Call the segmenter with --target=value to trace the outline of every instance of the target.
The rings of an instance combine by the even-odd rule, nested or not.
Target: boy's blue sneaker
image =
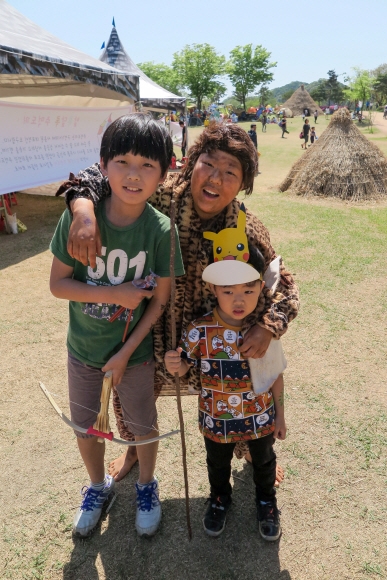
[[[101,517],[103,509],[113,502],[115,498],[115,494],[114,490],[115,484],[115,480],[109,475],[105,476],[106,483],[103,489],[99,491],[91,487],[83,487],[81,491],[83,498],[82,504],[78,509],[75,516],[73,526],[73,533],[75,536],[86,537],[92,534],[98,523]]]
[[[272,500],[264,501],[257,499],[257,515],[259,526],[259,531],[263,539],[267,541],[277,541],[281,534],[280,518],[279,517],[280,512],[277,507],[276,497],[275,496]]]
[[[142,484],[136,483],[137,498],[136,529],[139,536],[149,537],[155,534],[160,524],[162,512],[159,497],[158,482],[156,478],[153,478],[152,481],[147,484]]]

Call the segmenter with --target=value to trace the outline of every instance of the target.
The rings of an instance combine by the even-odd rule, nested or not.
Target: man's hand
[[[244,336],[243,344],[239,349],[243,356],[247,358],[262,358],[265,354],[273,337],[272,332],[258,325],[254,325]]]
[[[108,371],[113,371],[113,386],[116,386],[120,384],[123,376],[127,367],[128,357],[124,355],[119,351],[116,355],[112,356],[109,360],[101,370],[106,373]]]
[[[154,290],[149,290],[141,288],[137,288],[132,282],[128,282],[111,287],[114,297],[114,303],[130,309],[135,309],[141,302],[145,298],[151,299],[154,294]],[[141,280],[137,280],[136,282],[141,282]]]
[[[182,348],[180,347],[175,350],[166,351],[165,355],[164,360],[166,368],[171,375],[174,375],[176,372],[179,373],[181,365],[181,358],[180,353],[182,352]]]
[[[73,212],[73,218],[68,237],[67,250],[70,255],[75,259],[79,261],[85,266],[89,265],[93,270],[96,266],[96,256],[101,254],[102,247],[98,225],[95,217],[93,204],[90,200],[82,198],[77,198],[70,204]]]

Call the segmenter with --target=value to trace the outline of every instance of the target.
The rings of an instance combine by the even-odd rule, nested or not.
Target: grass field
[[[289,121],[290,136],[284,141],[277,126],[271,125],[263,136],[258,125],[261,174],[247,203],[270,230],[272,243],[300,285],[302,309],[283,339],[288,365],[286,373],[286,408],[289,433],[285,442],[276,445],[279,463],[285,468],[286,478],[277,496],[282,513],[283,536],[272,546],[259,538],[255,516],[251,466],[233,459],[234,504],[224,533],[217,541],[205,536],[201,522],[208,490],[203,444],[196,425],[196,399],[183,399],[187,431],[193,541],[189,543],[185,529],[184,492],[179,438],[172,438],[160,444],[157,468],[164,516],[160,531],[150,542],[138,539],[134,530],[134,491],[137,469],[118,485],[118,500],[94,536],[88,541],[72,540],[70,524],[79,501],[79,488],[88,482],[70,430],[59,420],[39,390],[39,379],[54,393],[60,406],[67,413],[65,350],[67,303],[53,299],[47,290],[51,257],[47,248],[64,200],[21,195],[17,211],[29,231],[19,236],[0,235],[0,331],[2,370],[1,406],[0,579],[124,580],[145,578],[152,580],[361,580],[387,578],[386,494],[387,490],[387,375],[386,364],[387,294],[384,261],[387,254],[387,202],[354,205],[326,199],[310,200],[278,192],[277,186],[302,151],[298,137],[302,123],[299,119]],[[161,398],[158,405],[162,433],[177,426],[175,398]],[[364,134],[387,152],[387,138],[379,120],[373,134]],[[113,459],[120,450],[108,444],[106,458]],[[318,136],[327,123],[322,118],[316,126]],[[189,131],[192,140],[199,130]]]

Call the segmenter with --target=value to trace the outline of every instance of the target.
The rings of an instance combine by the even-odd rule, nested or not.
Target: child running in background
[[[231,462],[236,441],[247,441],[251,455],[256,489],[257,516],[260,534],[265,540],[274,541],[279,538],[281,531],[275,491],[276,457],[273,449],[274,439],[285,439],[286,431],[284,412],[284,385],[282,373],[286,366],[280,341],[272,340],[266,355],[261,359],[245,360],[239,351],[243,338],[242,328],[247,318],[256,308],[260,294],[265,284],[262,279],[264,264],[263,257],[257,249],[251,247],[249,254],[246,233],[240,231],[245,221],[244,213],[241,208],[238,219],[238,228],[229,228],[217,234],[205,232],[204,237],[214,240],[214,262],[203,271],[203,280],[209,283],[218,303],[214,310],[191,322],[183,334],[179,349],[168,351],[165,356],[166,369],[173,375],[177,371],[181,377],[187,373],[191,365],[199,365],[201,369],[201,391],[199,397],[199,428],[204,436],[210,492],[209,504],[203,520],[203,525],[207,535],[218,537],[224,530],[227,512],[231,504],[232,488],[230,484]],[[233,239],[229,245],[226,237]]]
[[[69,300],[69,326],[67,339],[69,396],[72,421],[77,425],[87,429],[95,423],[98,414],[103,376],[106,371],[112,371],[114,384],[117,388],[125,419],[139,441],[150,439],[158,435],[154,390],[154,370],[152,328],[169,300],[170,292],[169,262],[170,248],[170,220],[146,202],[164,180],[172,156],[173,146],[169,134],[150,117],[140,113],[120,117],[108,127],[102,138],[100,153],[102,171],[109,181],[112,194],[97,209],[97,221],[101,231],[102,251],[95,269],[83,265],[69,256],[67,247],[71,216],[68,210],[63,213],[50,246],[54,255],[51,272],[50,287],[52,294],[58,298]],[[115,482],[111,475],[105,475],[104,464],[105,445],[98,442],[96,437],[75,432],[80,452],[91,481],[90,486],[82,491],[83,499],[74,519],[73,534],[83,537],[90,535],[98,524],[103,508],[113,493]],[[154,475],[158,442],[137,446],[140,469],[139,479],[136,484],[137,496],[136,528],[139,535],[150,536],[157,531],[161,518],[158,483]],[[151,271],[158,275],[156,288],[151,291],[136,287],[131,281],[143,279]],[[177,256],[174,268],[177,276],[184,274],[177,234],[176,236]],[[133,309],[127,341],[121,345],[127,318]],[[108,319],[118,310],[120,304],[127,309],[111,324]]]

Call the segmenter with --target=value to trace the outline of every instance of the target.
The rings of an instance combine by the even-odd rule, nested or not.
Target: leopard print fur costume
[[[203,238],[203,231],[218,232],[225,228],[236,227],[240,203],[236,198],[219,214],[213,219],[206,221],[200,219],[194,208],[189,181],[181,181],[180,175],[171,175],[149,200],[152,206],[169,216],[171,198],[176,199],[176,218],[185,272],[184,276],[177,278],[175,307],[177,331],[177,337],[181,336],[182,328],[200,315],[214,309],[215,299],[202,279],[202,272],[208,264],[212,246],[212,242]],[[298,312],[299,304],[298,290],[291,275],[281,262],[281,280],[274,296],[270,290],[263,289],[256,311],[245,319],[245,329],[258,324],[270,330],[275,338],[279,338],[285,333],[289,322],[295,318]],[[156,363],[155,380],[155,396],[175,394],[174,379],[166,370],[164,364],[164,353],[174,347],[171,342],[171,325],[170,304],[154,328],[154,354]],[[80,173],[78,179],[71,175],[69,181],[63,184],[57,194],[65,192],[67,204],[75,197],[89,197],[95,204],[110,194],[110,189],[106,180],[101,175],[98,164]],[[268,231],[252,212],[246,211],[246,231],[249,243],[259,248],[265,260],[266,268],[276,255],[271,245]],[[180,379],[182,394],[195,393],[200,389],[199,369],[191,369],[188,374]],[[114,389],[113,399],[118,428],[122,438],[132,440],[133,436],[124,423],[117,393]],[[242,456],[245,450],[242,443],[236,455]]]

